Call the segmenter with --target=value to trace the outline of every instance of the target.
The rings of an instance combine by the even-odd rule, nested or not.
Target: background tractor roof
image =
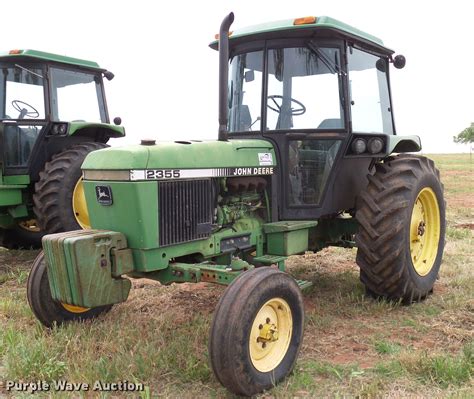
[[[275,21],[247,27],[233,31],[229,37],[231,46],[240,42],[252,40],[278,38],[282,37],[281,31],[288,31],[288,37],[304,35],[304,33],[312,33],[316,30],[331,30],[346,37],[352,38],[370,45],[386,53],[392,54],[393,50],[385,47],[381,39],[342,22],[336,19],[326,16],[320,16],[316,17],[310,17]],[[294,21],[306,19],[311,22],[296,25]],[[216,40],[210,44],[211,48],[218,49],[218,41]]]
[[[56,62],[84,68],[93,69],[99,71],[105,71],[96,62],[65,56],[35,50],[27,49],[22,50],[12,50],[4,52],[0,52],[0,61],[14,59],[20,59],[34,61],[45,61]]]

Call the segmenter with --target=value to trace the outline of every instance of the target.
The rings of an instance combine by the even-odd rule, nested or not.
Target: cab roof
[[[7,61],[11,59],[21,59],[33,61],[47,61],[54,62],[71,65],[72,66],[85,68],[100,71],[105,71],[95,62],[81,59],[65,56],[55,54],[36,50],[26,49],[21,49],[19,50],[13,50],[0,52],[0,61]]]
[[[233,31],[229,36],[231,46],[235,44],[252,40],[278,38],[282,38],[282,31],[287,31],[289,38],[298,35],[311,34],[318,30],[334,31],[334,33],[363,42],[382,51],[382,52],[392,54],[393,50],[385,47],[381,39],[338,20],[327,16],[319,16],[317,17],[311,17],[283,20],[265,23],[244,28]],[[218,49],[218,42],[217,40],[210,44],[211,49]],[[303,20],[310,21],[302,24],[294,24],[298,20]]]

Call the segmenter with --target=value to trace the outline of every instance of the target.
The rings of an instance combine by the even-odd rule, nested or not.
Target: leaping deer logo
[[[105,190],[103,191],[102,192],[100,187],[98,187],[98,199],[101,200],[103,198],[109,199],[110,198],[108,193]]]
[[[96,197],[98,202],[103,205],[111,205],[112,203],[112,194],[111,190],[109,186],[96,186]]]

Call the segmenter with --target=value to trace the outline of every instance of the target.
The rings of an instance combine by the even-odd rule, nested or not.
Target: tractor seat
[[[325,119],[322,121],[321,122],[317,128],[318,129],[342,129],[343,127],[343,121],[340,119],[335,119],[337,118],[333,119]]]
[[[236,131],[249,131],[252,124],[252,121],[250,111],[248,105],[243,104],[236,108],[231,109],[230,113],[236,117],[237,119]]]

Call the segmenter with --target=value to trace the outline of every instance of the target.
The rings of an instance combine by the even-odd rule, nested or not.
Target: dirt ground
[[[313,285],[304,295],[306,321],[304,339],[294,373],[282,384],[261,396],[266,398],[279,397],[358,397],[362,398],[437,397],[474,397],[474,196],[472,170],[450,170],[450,164],[440,171],[446,188],[447,214],[446,243],[442,267],[432,295],[422,302],[408,306],[368,298],[359,279],[359,270],[355,262],[356,249],[327,248],[319,252],[290,257],[287,262],[288,272],[297,278],[311,281]],[[141,397],[229,397],[213,376],[208,364],[207,337],[214,310],[225,287],[206,283],[164,286],[152,280],[134,280],[129,299],[95,322],[72,325],[49,332],[44,330],[35,319],[27,304],[25,287],[29,268],[38,251],[11,251],[0,249],[0,381],[10,379],[27,381],[38,378],[58,378],[79,381],[114,378],[135,378],[148,386],[150,394]],[[0,396],[7,393],[0,388]]]

